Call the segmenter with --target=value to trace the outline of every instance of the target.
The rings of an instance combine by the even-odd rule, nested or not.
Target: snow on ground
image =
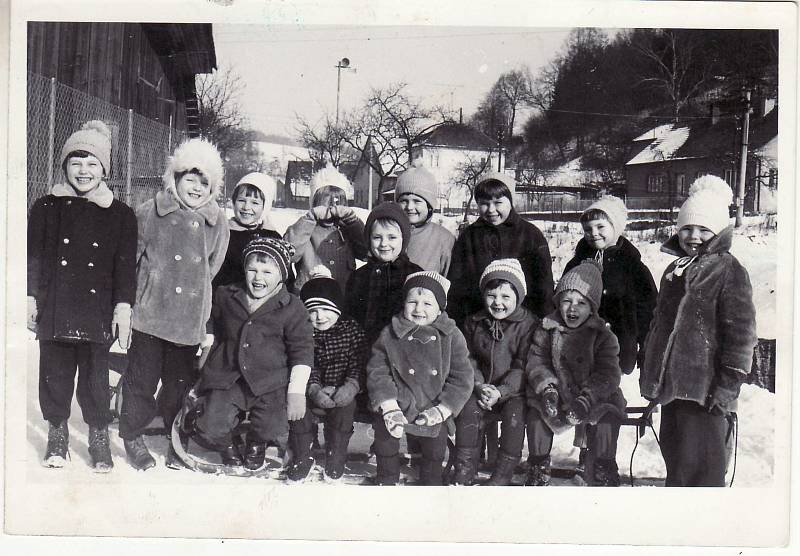
[[[116,422],[111,427],[112,452],[115,462],[114,471],[107,475],[95,475],[89,468],[86,440],[87,430],[74,400],[70,422],[70,451],[72,459],[64,470],[52,470],[41,467],[40,462],[46,445],[47,423],[42,420],[38,404],[38,345],[31,333],[28,342],[27,427],[28,446],[26,454],[28,478],[37,482],[88,481],[112,484],[141,480],[149,483],[238,484],[245,480],[281,481],[280,464],[275,448],[269,449],[270,471],[266,478],[249,479],[170,470],[163,466],[168,443],[163,436],[149,436],[146,440],[159,464],[142,475],[126,464],[122,440],[118,437]],[[739,431],[734,486],[770,486],[774,473],[775,395],[754,386],[744,385],[739,400]],[[774,225],[765,225],[763,219],[747,219],[744,228],[736,230],[732,251],[750,273],[757,313],[758,337],[774,338],[777,241]],[[636,447],[633,463],[633,473],[636,486],[663,485],[665,469],[654,433],[649,428]],[[548,239],[553,259],[553,275],[558,280],[580,237],[580,226],[576,223],[535,222]],[[657,282],[673,257],[660,252],[660,241],[654,241],[650,231],[628,233]],[[624,485],[628,484],[630,458],[636,444],[637,432],[634,427],[623,427],[620,435],[617,459]],[[577,464],[578,450],[572,446],[573,432],[566,432],[556,437],[552,453],[554,466],[566,468]],[[355,458],[347,464],[347,482],[356,483],[375,473],[374,459]],[[369,425],[357,424],[350,446],[351,454],[366,454],[373,437]],[[629,406],[643,406],[647,403],[638,393],[638,369],[631,375],[622,377],[622,388]],[[273,224],[281,233],[306,212],[298,209],[275,209],[269,214]],[[439,217],[443,225],[455,233],[459,219]],[[556,485],[580,485],[579,479],[553,479]],[[315,469],[308,481],[313,483],[321,481],[319,469]],[[659,413],[653,413],[654,430],[659,431]],[[362,220],[366,220],[367,210],[355,209]],[[514,482],[521,484],[525,476],[517,475]],[[404,467],[404,477],[414,475]],[[119,377],[111,373],[113,383]]]

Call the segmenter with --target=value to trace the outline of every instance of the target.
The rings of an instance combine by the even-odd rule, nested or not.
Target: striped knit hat
[[[343,296],[341,290],[337,281],[332,277],[329,269],[323,265],[317,265],[311,271],[311,277],[302,287],[300,293],[300,298],[304,303],[308,311],[319,308],[329,310],[341,315],[342,312],[340,308],[343,304]]]
[[[422,271],[409,274],[403,286],[403,298],[405,299],[411,289],[418,287],[427,289],[433,293],[442,311],[446,308],[447,296],[450,286],[450,281],[438,273],[431,271]]]
[[[603,292],[602,272],[599,263],[592,259],[585,259],[578,265],[563,275],[559,281],[555,291],[555,296],[557,300],[562,293],[571,290],[577,291],[588,299],[592,307],[593,312],[596,313],[600,305]]]
[[[498,259],[491,262],[486,268],[480,277],[479,284],[480,291],[483,293],[487,284],[494,279],[501,279],[510,283],[515,290],[518,298],[518,303],[527,295],[526,280],[521,265],[517,259]]]
[[[293,245],[285,241],[271,238],[257,237],[249,242],[243,250],[243,260],[246,266],[248,257],[254,253],[262,253],[273,259],[281,272],[282,282],[286,280],[289,276],[291,260],[295,253],[295,249]]]

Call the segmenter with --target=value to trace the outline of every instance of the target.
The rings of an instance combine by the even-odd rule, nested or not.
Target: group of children
[[[102,122],[92,121],[68,138],[60,157],[66,180],[33,204],[28,223],[28,321],[40,344],[39,396],[43,416],[50,424],[44,464],[61,468],[68,456],[68,421],[76,368],[78,372],[77,399],[89,428],[90,463],[97,472],[110,471],[108,353],[114,340],[128,351],[129,366],[123,377],[119,430],[130,464],[141,471],[157,465],[142,436],[155,415],[171,425],[195,381],[205,398],[203,412],[179,440],[186,448],[190,435],[218,451],[224,464],[260,470],[270,441],[288,448],[287,481],[303,482],[315,464],[312,452],[319,421],[324,425],[325,480],[341,480],[354,421],[361,414],[372,420],[378,485],[400,482],[400,440],[405,433],[409,450],[420,453],[420,484],[474,485],[485,429],[501,421],[500,447],[489,485],[509,485],[528,436],[528,485],[548,485],[553,434],[575,427],[577,444],[594,457],[591,485],[619,485],[615,448],[626,404],[620,388],[621,375],[639,367],[642,395],[662,405],[661,441],[669,485],[724,485],[726,423],[747,373],[755,341],[755,314],[747,272],[730,253],[729,187],[715,176],[699,177],[679,213],[678,233],[661,248],[679,258],[666,269],[659,293],[637,250],[623,235],[628,214],[621,199],[603,196],[581,215],[584,236],[555,288],[548,245],[541,231],[514,212],[514,180],[501,173],[488,174],[474,188],[479,217],[457,237],[432,220],[439,199],[435,177],[417,162],[398,177],[394,201],[375,206],[364,224],[347,204],[354,194],[348,179],[330,165],[315,173],[310,183],[310,210],[281,236],[268,221],[276,184],[269,176],[253,172],[240,180],[232,195],[234,216],[228,221],[216,202],[223,179],[223,164],[213,144],[199,138],[183,142],[168,160],[163,189],[134,211],[115,199],[104,181],[110,169],[110,133]],[[448,437],[455,435],[454,472],[443,477]],[[251,424],[243,446],[233,435],[245,411]],[[165,465],[180,469],[182,462],[170,445]],[[206,364],[196,371],[198,350]]]

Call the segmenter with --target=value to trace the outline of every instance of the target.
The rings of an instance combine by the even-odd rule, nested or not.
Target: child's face
[[[183,175],[176,184],[176,191],[180,199],[191,209],[197,208],[203,205],[207,200],[210,194],[210,186],[206,180],[196,173],[188,172]]]
[[[418,287],[410,289],[405,300],[403,315],[406,319],[419,325],[429,325],[433,323],[441,312],[437,301],[433,293],[429,289]]]
[[[260,262],[256,256],[250,256],[245,265],[245,279],[248,292],[251,298],[261,299],[269,296],[279,289],[282,282],[282,277],[278,265],[269,257]]]
[[[428,203],[421,197],[412,193],[408,193],[401,196],[398,202],[408,217],[411,224],[416,225],[426,222],[429,215]]]
[[[316,330],[323,331],[327,330],[334,326],[338,320],[340,315],[332,310],[320,307],[309,310],[309,315],[312,325]]]
[[[387,224],[375,222],[370,233],[370,248],[372,255],[382,262],[391,262],[398,258],[402,251],[402,232],[400,226],[394,222]]]
[[[580,292],[573,290],[568,290],[561,294],[559,302],[559,310],[563,320],[568,328],[576,328],[582,325],[588,319],[591,314],[591,306],[588,300]]]
[[[68,182],[79,196],[86,195],[97,188],[101,182],[104,176],[104,171],[99,159],[92,155],[90,155],[84,158],[76,157],[70,157],[67,162],[66,167],[66,174]]]
[[[678,238],[680,246],[688,256],[694,256],[698,254],[701,246],[714,238],[716,234],[704,227],[695,225],[689,225],[682,228],[678,233]]]
[[[234,201],[234,212],[237,220],[242,224],[246,226],[253,225],[260,221],[264,210],[264,202],[258,196],[252,195],[246,195],[245,191],[240,191]]]
[[[496,197],[490,200],[483,199],[477,202],[479,214],[482,219],[488,223],[496,226],[501,224],[506,221],[512,209],[512,205],[509,199],[504,196]]]
[[[493,289],[486,289],[483,297],[485,306],[493,318],[497,320],[503,320],[513,313],[517,305],[517,296],[513,288],[509,283],[505,282]]]
[[[582,223],[582,227],[584,232],[584,237],[587,243],[593,248],[601,251],[616,244],[618,237],[613,225],[606,219],[594,219]]]

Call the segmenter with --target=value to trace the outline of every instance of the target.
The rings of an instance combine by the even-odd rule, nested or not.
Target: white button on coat
[[[176,287],[175,290],[176,293],[180,294],[182,292],[182,288],[180,287]]]

